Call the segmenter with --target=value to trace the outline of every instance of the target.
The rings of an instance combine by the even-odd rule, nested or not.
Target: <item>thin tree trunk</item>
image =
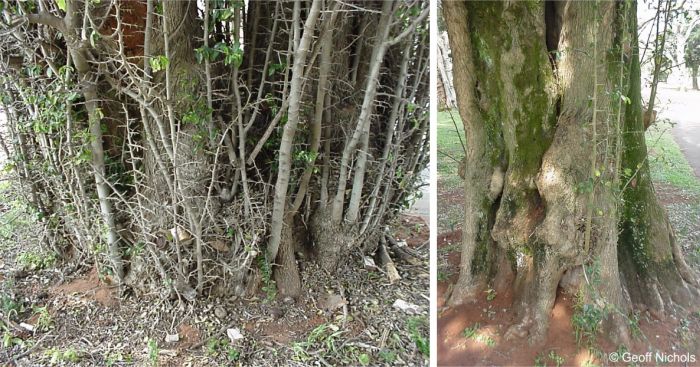
[[[368,74],[363,102],[358,120],[352,135],[346,142],[341,159],[338,187],[334,199],[332,207],[332,220],[336,223],[341,223],[345,200],[345,192],[349,174],[349,163],[351,155],[353,155],[363,133],[368,130],[368,126],[370,123],[377,86],[380,68],[388,45],[385,41],[388,37],[390,26],[394,5],[393,1],[385,1],[382,7],[382,14],[378,29],[380,33],[377,38],[379,44],[375,45],[370,62],[370,70]],[[355,195],[355,200],[348,203],[348,213],[357,212],[359,207],[359,196]],[[357,168],[355,175],[359,174],[364,175],[365,164]],[[353,186],[353,191],[362,189],[361,185]]]
[[[316,97],[314,118],[311,131],[309,153],[310,159],[302,175],[295,199],[290,212],[297,212],[301,206],[308,190],[309,182],[315,166],[316,158],[318,154],[320,144],[323,125],[322,124],[325,110],[324,106],[326,99],[326,92],[328,88],[328,79],[331,65],[332,35],[335,19],[338,13],[336,6],[330,15],[330,19],[326,18],[320,46],[321,50],[321,56],[319,68],[319,78]]]
[[[278,173],[275,190],[271,227],[270,241],[267,248],[267,260],[272,263],[275,259],[280,245],[284,214],[287,208],[287,195],[292,159],[292,151],[294,136],[299,122],[302,78],[306,64],[306,59],[313,35],[316,21],[320,11],[320,0],[314,0],[310,9],[304,25],[304,31],[298,46],[295,51],[290,90],[288,120],[284,128],[279,151]],[[297,7],[300,0],[296,0]]]
[[[321,178],[321,183],[319,204],[319,208],[325,208],[329,201],[329,193],[328,184],[330,172],[331,136],[331,126],[326,126],[324,130],[324,140],[323,162]],[[326,109],[324,113],[326,117],[326,121],[331,121],[331,109]],[[331,99],[330,94],[325,94],[325,105],[331,105]]]
[[[647,106],[647,110],[650,116],[649,125],[653,124],[654,120],[651,120],[653,113],[658,86],[663,59],[663,56],[665,48],[668,27],[670,23],[669,19],[671,6],[673,2],[671,0],[667,0],[665,9],[663,13],[664,15],[664,27],[662,33],[659,33],[659,29],[660,19],[657,20],[656,31],[656,37],[654,45],[654,68],[652,74],[652,80],[649,100]],[[660,9],[664,0],[659,0],[658,6]]]
[[[106,177],[101,120],[101,113],[98,106],[98,99],[96,81],[96,77],[87,61],[84,48],[77,36],[80,28],[79,13],[76,2],[69,0],[66,4],[66,14],[65,23],[66,31],[64,35],[69,43],[68,47],[78,74],[83,84],[82,91],[85,97],[85,105],[88,113],[89,127],[91,135],[92,164],[95,177],[95,181],[101,213],[107,229],[106,238],[110,256],[118,282],[123,279],[124,274],[118,235],[116,229],[112,205],[110,198],[111,190],[105,181]]]
[[[380,163],[379,172],[376,177],[380,180],[383,180],[390,153],[393,147],[395,131],[400,108],[404,107],[403,96],[407,75],[408,64],[410,55],[410,49],[413,43],[407,42],[403,52],[405,53],[401,63],[399,75],[395,88],[394,100],[391,114],[388,121],[385,137],[385,143]],[[374,212],[379,192],[381,185],[375,185],[370,196],[370,200],[360,233],[364,233]],[[398,160],[398,157],[393,158]]]

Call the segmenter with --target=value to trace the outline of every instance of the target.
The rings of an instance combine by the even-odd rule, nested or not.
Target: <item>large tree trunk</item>
[[[693,66],[692,69],[692,81],[693,89],[695,90],[699,90],[698,83],[698,66]]]
[[[640,68],[638,57],[632,57],[629,68],[630,76],[629,88],[627,94],[631,100],[624,117],[623,136],[624,149],[621,164],[625,171],[621,172],[623,189],[622,206],[619,220],[620,224],[620,237],[617,250],[620,261],[620,271],[633,304],[642,309],[647,309],[658,317],[663,317],[664,313],[676,305],[688,307],[698,295],[698,282],[696,276],[685,262],[664,209],[660,205],[655,194],[648,163],[641,106]],[[636,17],[632,24],[636,30]],[[632,42],[637,42],[636,37],[632,37]]]
[[[625,318],[631,304],[659,304],[644,296],[652,289],[669,289],[665,302],[689,305],[694,278],[673,241],[672,231],[653,193],[646,157],[641,112],[641,99],[636,34],[636,5],[623,2],[551,2],[540,3],[444,2],[444,14],[453,55],[455,87],[466,136],[465,216],[460,276],[448,303],[454,305],[472,301],[485,285],[512,287],[515,295],[514,305],[518,320],[508,331],[505,337],[528,337],[532,344],[544,341],[558,286],[565,273],[569,292],[581,292],[584,301],[599,309],[607,317],[601,321],[614,341],[628,340]],[[651,270],[646,279],[634,278],[641,265],[626,261],[640,256]],[[627,218],[649,219],[630,223]],[[618,239],[618,222],[624,232]],[[633,175],[621,175],[632,167]],[[647,290],[645,294],[633,290],[641,288]]]

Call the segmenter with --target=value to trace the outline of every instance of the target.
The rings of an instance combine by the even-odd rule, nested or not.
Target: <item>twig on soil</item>
[[[378,251],[382,264],[385,268],[387,273],[388,278],[391,284],[393,284],[397,281],[401,279],[401,277],[398,272],[390,256],[386,247],[386,242],[385,238],[381,238]]]
[[[344,289],[342,285],[339,280],[336,279],[341,297],[342,297],[343,301],[342,310],[343,308],[343,319],[341,328],[343,328],[344,330],[347,321],[348,313],[347,300],[346,298]]]
[[[422,260],[422,258],[416,251],[416,249],[419,249],[429,243],[429,241],[425,242],[415,249],[412,249],[407,246],[400,246],[398,242],[391,236],[385,233],[386,240],[390,246],[389,246],[399,258],[403,261],[416,265],[415,259]]]
[[[386,328],[385,328],[382,333],[382,335],[380,339],[380,350],[383,349],[384,349],[389,333],[390,329]]]
[[[43,335],[36,343],[24,352],[19,354],[19,355],[12,357],[11,357],[14,363],[15,363],[16,365],[18,360],[27,356],[41,344],[48,336],[53,335],[50,333],[46,333],[48,334]]]
[[[355,346],[367,349],[380,350],[381,350],[381,348],[376,346],[370,345],[366,343],[360,342],[352,342],[344,344],[346,346]]]
[[[25,331],[25,329],[24,329],[12,321],[11,321],[10,317],[10,313],[8,313],[6,318],[5,323],[6,324],[11,327],[17,330],[18,331]],[[15,313],[17,312],[13,310],[10,312],[15,312]]]
[[[192,351],[201,347],[206,344],[212,339],[217,336],[223,333],[232,326],[234,324],[230,324],[223,327],[208,337],[197,343],[187,349],[188,351]]]
[[[188,351],[192,351],[201,347],[206,344],[212,339],[217,336],[224,333],[229,329],[234,327],[236,325],[233,323],[231,323],[219,329],[219,330],[208,337],[199,342],[200,343],[195,344],[187,349]],[[249,319],[247,320],[250,321],[260,318],[260,316],[255,316]]]
[[[415,248],[416,250],[420,250],[421,249],[430,243],[430,240],[427,240],[425,241],[420,245]]]
[[[306,352],[310,355],[316,356],[322,364],[328,367],[332,367],[334,366],[330,364],[320,355],[319,351],[314,351],[316,352]]]

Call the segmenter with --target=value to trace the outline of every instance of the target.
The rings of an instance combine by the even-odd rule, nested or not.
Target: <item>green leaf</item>
[[[90,43],[93,48],[95,48],[96,41],[99,40],[100,36],[98,32],[92,31],[91,35],[90,36]]]
[[[7,173],[11,171],[15,168],[15,165],[11,163],[8,163],[3,166],[2,171],[3,173]]]
[[[195,54],[196,62],[199,64],[201,64],[203,60],[203,52],[202,48],[198,48],[196,49],[195,50]]]
[[[230,19],[234,14],[232,10],[227,8],[228,9],[223,9],[219,11],[218,10],[217,18],[222,21],[225,21]]]
[[[63,11],[66,11],[66,4],[65,0],[56,0],[56,3],[59,9]]]
[[[162,55],[161,55],[153,57],[149,61],[149,63],[154,72],[158,72],[158,71],[166,69],[169,64],[169,62],[168,58]]]

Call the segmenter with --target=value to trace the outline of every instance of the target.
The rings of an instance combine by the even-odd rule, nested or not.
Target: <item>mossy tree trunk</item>
[[[634,304],[664,310],[662,305],[675,304],[687,305],[696,294],[695,276],[683,261],[666,216],[655,197],[650,177],[641,114],[640,76],[636,34],[636,3],[624,2],[444,2],[444,15],[452,50],[455,88],[466,135],[465,182],[465,216],[460,277],[449,299],[450,306],[475,300],[486,285],[502,291],[511,286],[517,318],[505,337],[526,337],[534,344],[544,341],[557,289],[561,285],[598,311],[600,325],[615,342],[628,341],[626,316]],[[650,269],[645,276],[637,276],[642,268]],[[648,295],[659,294],[652,300]]]

